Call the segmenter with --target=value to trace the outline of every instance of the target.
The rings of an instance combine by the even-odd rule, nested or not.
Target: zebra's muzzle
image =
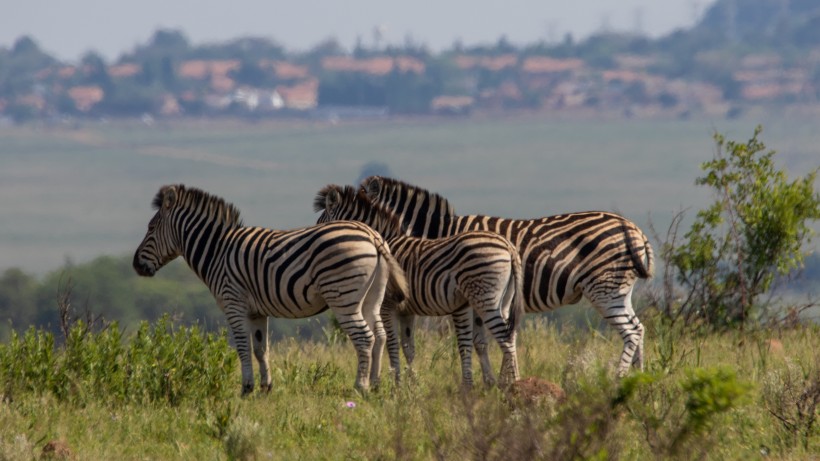
[[[155,275],[156,269],[146,264],[140,260],[136,253],[133,262],[133,266],[138,275],[146,277],[151,277]]]

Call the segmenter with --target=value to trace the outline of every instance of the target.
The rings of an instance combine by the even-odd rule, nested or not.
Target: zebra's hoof
[[[253,384],[244,384],[242,390],[242,397],[243,397],[247,396],[253,392],[254,386]]]

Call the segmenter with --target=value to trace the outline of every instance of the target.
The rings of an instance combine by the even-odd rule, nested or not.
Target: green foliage
[[[102,256],[83,264],[67,263],[64,267],[45,276],[42,281],[17,269],[10,269],[0,275],[0,316],[7,321],[0,325],[0,340],[7,339],[13,329],[21,333],[31,325],[58,333],[57,308],[61,292],[70,285],[69,302],[81,311],[91,311],[105,319],[116,321],[125,329],[137,329],[142,321],[154,322],[167,313],[177,321],[186,324],[198,324],[207,331],[216,331],[225,325],[224,316],[206,287],[182,261],[173,262],[150,280],[138,277],[131,266],[131,257]],[[327,322],[328,315],[315,318],[299,320],[270,319],[270,330],[274,338],[297,336],[306,338],[323,336],[322,328]]]
[[[634,374],[623,379],[613,400],[613,405],[626,407],[632,417],[643,429],[647,443],[655,456],[683,459],[690,459],[695,451],[705,452],[712,441],[708,429],[719,423],[718,416],[739,407],[748,402],[751,384],[737,380],[735,371],[727,367],[694,368],[687,371],[684,378],[678,380],[677,385],[672,385],[673,375],[642,373]]]
[[[747,383],[739,382],[734,371],[726,367],[718,367],[706,369],[699,368],[687,373],[687,377],[681,383],[681,387],[687,395],[686,405],[687,417],[685,424],[691,428],[686,431],[697,432],[707,429],[713,421],[714,417],[731,409],[744,402],[744,398],[748,395],[751,386]]]
[[[238,393],[235,354],[219,337],[213,346],[233,362],[225,393],[191,382],[182,396],[162,376],[181,385],[186,378],[172,369],[183,365],[170,357],[169,349],[207,364],[209,354],[183,345],[192,339],[175,326],[146,325],[135,362],[142,370],[130,389],[144,388],[127,394],[116,382],[123,369],[108,368],[111,377],[94,385],[88,374],[93,367],[76,365],[103,360],[90,347],[92,342],[107,343],[110,350],[117,350],[115,338],[97,339],[105,331],[84,333],[85,326],[76,330],[75,371],[65,397],[40,388],[38,382],[66,367],[66,346],[36,347],[37,334],[31,334],[32,348],[53,353],[29,360],[24,366],[33,370],[32,360],[42,362],[41,372],[31,372],[30,388],[13,387],[0,404],[0,459],[36,459],[47,440],[63,440],[79,459],[344,459],[670,459],[739,460],[760,458],[762,451],[777,459],[811,459],[820,447],[820,433],[815,425],[806,433],[811,408],[800,405],[802,394],[811,389],[819,368],[814,352],[820,347],[817,327],[806,326],[782,332],[783,355],[760,363],[756,344],[738,347],[734,335],[703,332],[701,365],[694,365],[693,357],[676,355],[668,371],[632,374],[620,380],[613,377],[610,362],[595,360],[617,352],[621,342],[615,333],[608,337],[568,327],[563,333],[544,323],[527,326],[519,339],[523,375],[552,380],[567,366],[574,370],[558,381],[566,394],[565,400],[537,394],[511,394],[499,389],[460,389],[458,360],[431,360],[434,354],[458,355],[451,337],[420,330],[416,377],[396,386],[389,385],[362,396],[351,388],[355,359],[348,344],[285,340],[271,345],[272,391],[241,398]],[[122,337],[117,358],[137,349],[136,333]],[[1,347],[0,364],[23,368],[24,356],[18,354],[16,364],[9,359],[9,343]],[[796,421],[800,410],[804,416],[802,429],[792,433],[780,420]],[[678,338],[682,350],[695,349],[692,339],[682,332]],[[655,337],[648,334],[646,348],[655,351]],[[493,363],[500,364],[500,350],[491,349]],[[0,380],[5,381],[7,367],[1,369]],[[157,370],[149,370],[154,356]]]
[[[776,274],[784,275],[801,265],[804,255],[802,249],[812,236],[811,223],[820,217],[820,195],[813,189],[818,169],[791,182],[784,171],[776,168],[773,158],[775,151],[769,149],[757,138],[763,128],[757,127],[752,138],[745,143],[726,141],[722,135],[715,133],[717,152],[714,159],[701,165],[706,174],[695,182],[711,188],[717,198],[713,204],[699,211],[681,246],[664,249],[684,286],[690,293],[690,308],[697,309],[711,325],[720,326],[743,325],[747,320],[756,319],[765,314],[765,307],[758,305],[758,298],[770,289]]]
[[[72,325],[62,346],[57,349],[52,333],[30,327],[22,336],[13,333],[9,342],[0,345],[0,384],[4,400],[12,400],[27,393],[53,396],[57,401],[85,405],[95,400],[119,405],[161,402],[175,406],[187,401],[195,402],[212,399],[223,399],[236,391],[237,353],[229,346],[225,331],[218,334],[204,333],[197,327],[174,327],[166,315],[153,325],[144,322],[134,336],[126,339],[115,322],[99,332],[92,332],[86,323],[79,321]]]

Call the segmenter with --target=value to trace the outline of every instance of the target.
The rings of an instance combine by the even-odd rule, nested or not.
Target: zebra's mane
[[[341,203],[346,204],[353,203],[356,209],[363,210],[368,210],[367,216],[378,219],[379,224],[384,226],[386,230],[401,234],[405,233],[404,227],[400,219],[390,210],[377,204],[371,202],[363,189],[348,185],[342,186],[331,184],[321,189],[317,194],[314,201],[314,212],[320,212],[325,210],[326,198],[331,190],[336,190],[339,194]]]
[[[407,191],[418,197],[422,197],[426,196],[431,204],[438,203],[440,209],[444,210],[442,214],[452,216],[456,213],[454,208],[447,199],[439,194],[405,182],[397,179],[378,176],[371,176],[366,178],[360,183],[361,189],[366,190],[369,183],[374,180],[379,180],[382,184],[382,191],[381,196],[384,197],[385,193],[389,194],[393,191],[402,189]]]
[[[221,218],[222,222],[230,226],[243,226],[239,210],[232,204],[227,202],[222,198],[208,193],[200,189],[192,187],[187,187],[183,184],[164,186],[158,191],[152,202],[152,207],[157,210],[162,206],[165,196],[173,189],[177,195],[176,201],[174,207],[179,208],[183,207],[197,210],[204,211],[210,215]]]

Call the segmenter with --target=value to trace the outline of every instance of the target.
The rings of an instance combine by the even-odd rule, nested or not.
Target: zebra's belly
[[[449,315],[453,313],[464,306],[467,302],[465,298],[453,290],[443,293],[436,293],[423,295],[419,293],[412,293],[406,304],[407,311],[416,315],[427,316],[440,316]]]
[[[274,298],[269,298],[263,301],[254,303],[254,310],[260,315],[272,317],[294,319],[311,317],[320,313],[328,309],[327,303],[319,296],[308,296],[308,299],[286,298],[282,299]]]

